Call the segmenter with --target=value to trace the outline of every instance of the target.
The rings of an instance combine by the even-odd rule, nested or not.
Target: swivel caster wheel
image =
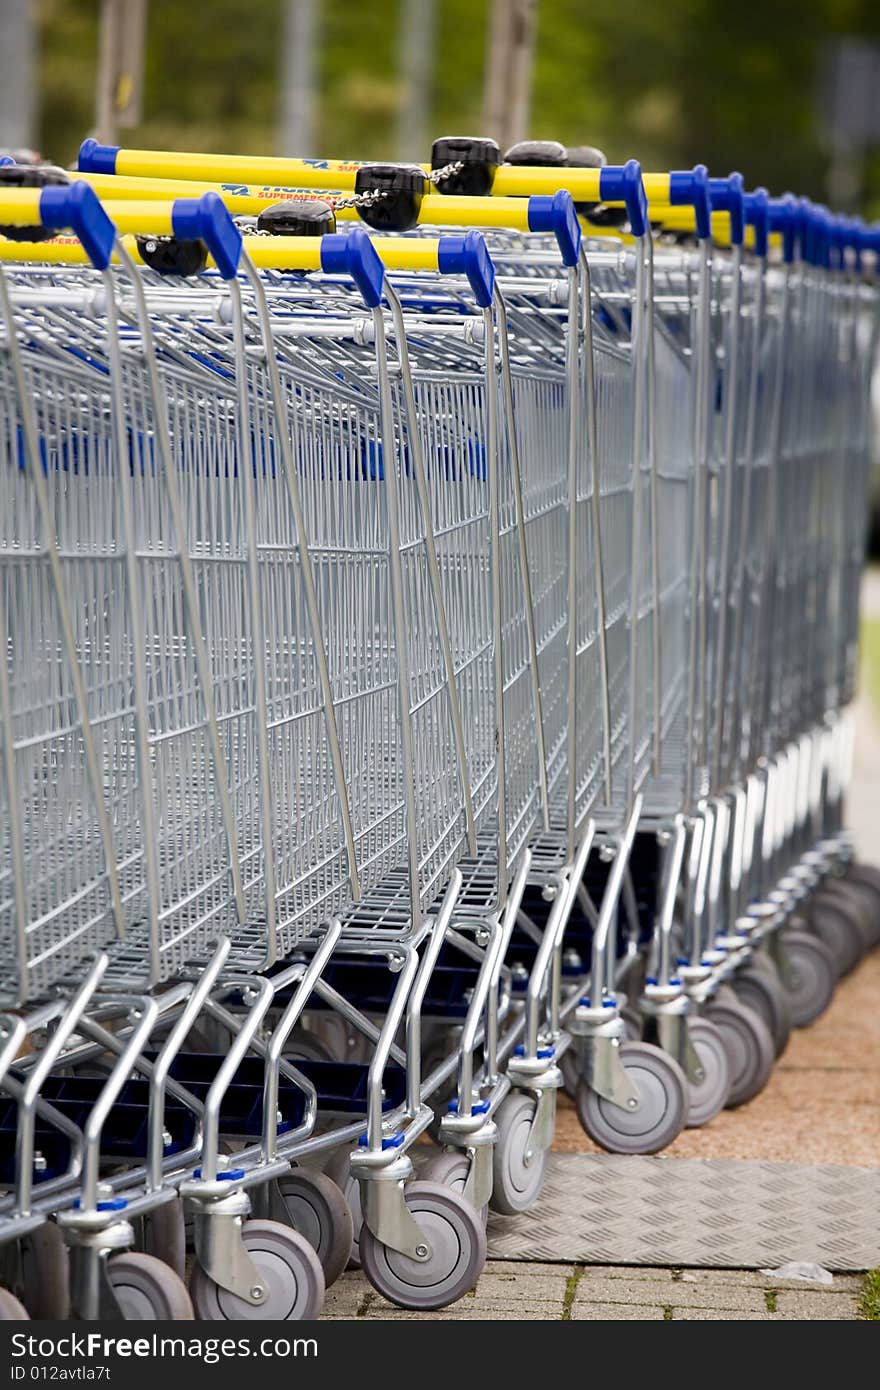
[[[537,1104],[534,1097],[523,1092],[513,1091],[505,1098],[495,1115],[498,1134],[493,1153],[493,1191],[489,1202],[492,1210],[505,1216],[528,1210],[537,1202],[545,1180],[548,1154],[546,1149],[536,1152],[527,1160],[528,1144]]]
[[[757,1096],[769,1080],[775,1058],[773,1038],[762,1017],[735,998],[714,999],[707,1008],[704,1016],[722,1032],[730,1070],[730,1090],[726,1108],[736,1108]]]
[[[318,1257],[305,1238],[295,1231],[274,1221],[253,1219],[242,1224],[241,1235],[246,1249],[262,1280],[267,1295],[259,1305],[253,1305],[216,1284],[197,1262],[190,1280],[190,1290],[197,1317],[202,1320],[221,1321],[308,1321],[318,1317],[324,1302],[324,1276]]]
[[[186,1248],[185,1220],[182,1204],[177,1196],[171,1201],[158,1206],[144,1216],[144,1252],[161,1260],[181,1278],[185,1280]]]
[[[880,919],[877,914],[877,900],[871,889],[864,884],[844,878],[829,879],[822,890],[835,898],[843,901],[852,911],[854,918],[858,922],[861,938],[861,954],[866,954],[877,943],[880,926]]]
[[[789,1042],[792,1024],[788,1001],[778,976],[774,979],[765,967],[750,962],[733,977],[733,989],[738,999],[759,1015],[767,1025],[773,1040],[775,1057],[781,1056]]]
[[[9,1320],[29,1320],[29,1314],[21,1302],[11,1292],[4,1288],[0,1288],[0,1321]]]
[[[321,1063],[341,1060],[334,1055],[333,1050],[323,1038],[312,1032],[301,1028],[296,1028],[292,1032],[284,1048],[284,1057],[293,1063],[299,1060],[312,1061]]]
[[[419,1169],[418,1178],[419,1182],[429,1182],[445,1186],[462,1197],[470,1174],[470,1161],[465,1154],[453,1151],[445,1151],[434,1155]],[[479,1215],[485,1228],[488,1217],[489,1207],[485,1204],[480,1210]]]
[[[624,1023],[626,1040],[636,1042],[641,1040],[643,1031],[643,1019],[639,1008],[634,1004],[626,1004],[621,1008],[620,1013]]]
[[[325,1166],[324,1172],[335,1184],[341,1192],[348,1208],[352,1223],[352,1238],[345,1268],[357,1270],[361,1266],[359,1246],[359,1238],[363,1223],[363,1216],[359,1181],[351,1174],[350,1163],[351,1149],[344,1147],[334,1151]]]
[[[48,1221],[22,1238],[21,1247],[22,1300],[30,1317],[36,1320],[63,1321],[70,1316],[69,1260],[68,1248],[60,1229],[54,1222]]]
[[[730,1069],[722,1032],[707,1018],[697,1017],[688,1020],[688,1033],[689,1039],[698,1056],[703,1072],[703,1078],[698,1081],[688,1080],[689,1101],[687,1111],[686,1125],[690,1128],[701,1127],[714,1119],[727,1104],[730,1088]]]
[[[486,1255],[486,1235],[480,1218],[470,1205],[448,1188],[432,1182],[412,1181],[404,1189],[407,1207],[424,1232],[431,1253],[424,1261],[413,1258],[385,1246],[365,1225],[361,1233],[360,1250],[363,1269],[376,1290],[399,1307],[417,1310],[439,1309],[450,1305],[474,1288],[485,1263]]]
[[[351,1253],[353,1234],[352,1216],[344,1195],[335,1182],[324,1173],[305,1169],[296,1169],[276,1181],[292,1227],[305,1238],[316,1253],[323,1269],[325,1287],[329,1287],[345,1269]]]
[[[651,1154],[667,1147],[680,1134],[686,1123],[688,1108],[688,1084],[683,1071],[673,1058],[654,1045],[641,1042],[623,1042],[619,1049],[619,1057],[638,1090],[640,1103],[631,1109],[621,1107],[599,1095],[583,1079],[578,1088],[576,1105],[581,1125],[592,1140],[607,1151],[620,1154]]]
[[[880,867],[853,861],[848,867],[842,882],[857,888],[871,914],[873,945],[880,945]]]
[[[125,1320],[190,1321],[194,1319],[193,1304],[183,1280],[161,1260],[141,1252],[129,1251],[114,1255],[108,1262],[108,1277]]]
[[[836,964],[826,944],[809,931],[791,929],[782,936],[782,946],[790,966],[783,981],[793,1027],[807,1027],[824,1013],[831,1001],[838,978]]]
[[[581,1077],[577,1056],[573,1048],[569,1048],[563,1055],[559,1062],[559,1066],[563,1077],[563,1090],[571,1099],[575,1098]]]
[[[828,948],[837,965],[840,976],[848,974],[860,961],[864,947],[863,931],[859,912],[840,895],[823,891],[814,895],[809,905],[808,920],[810,927]]]

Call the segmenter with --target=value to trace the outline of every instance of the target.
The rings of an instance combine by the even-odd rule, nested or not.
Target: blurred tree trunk
[[[34,27],[35,19],[30,0],[0,0],[0,148],[9,149],[29,148],[35,140],[35,93],[36,87],[34,67],[35,44]]]
[[[497,140],[503,151],[526,136],[529,117],[538,0],[491,0],[486,68],[484,111],[484,130],[480,132]]]
[[[320,40],[320,6],[313,0],[286,0],[285,11],[282,72],[280,154],[291,158],[314,157],[322,153],[315,148],[316,132],[316,73]]]

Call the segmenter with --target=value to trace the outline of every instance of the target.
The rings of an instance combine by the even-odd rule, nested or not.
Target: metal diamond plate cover
[[[800,1165],[765,1162],[552,1154],[544,1191],[536,1207],[519,1217],[492,1217],[489,1228],[489,1254],[495,1258],[639,1265],[754,1268],[775,1267],[791,1261],[815,1262],[831,1270],[864,1270],[880,1264],[880,1169]]]

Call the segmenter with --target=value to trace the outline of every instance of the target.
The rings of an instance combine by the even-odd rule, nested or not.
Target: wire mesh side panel
[[[454,744],[450,691],[439,639],[437,613],[429,576],[426,546],[431,520],[423,514],[400,400],[390,422],[383,417],[372,352],[349,341],[309,340],[306,329],[295,350],[282,351],[281,363],[296,454],[295,465],[303,497],[308,546],[316,576],[319,608],[355,840],[361,897],[347,908],[349,926],[407,928],[415,918],[421,920],[443,888],[464,844],[465,822],[462,776]],[[400,607],[395,610],[395,566],[401,582]],[[401,707],[401,661],[407,690]],[[334,304],[328,293],[320,301],[325,312]],[[350,314],[350,300],[335,308]]]
[[[600,519],[603,560],[611,770],[610,797],[597,803],[597,810],[617,819],[626,814],[633,795],[647,776],[651,750],[652,687],[651,680],[650,534],[643,523],[650,495],[649,457],[644,438],[635,439],[637,383],[643,345],[634,341],[634,326],[638,318],[634,272],[630,257],[613,266],[597,256],[592,272],[594,295],[593,324]],[[632,665],[631,623],[633,565],[636,569],[637,592],[635,670]]]
[[[744,774],[739,723],[739,699],[748,645],[746,566],[750,536],[758,374],[764,306],[763,268],[746,263],[740,264],[739,315],[735,323],[735,266],[720,256],[715,292],[718,320],[715,340],[717,384],[714,451],[719,459],[719,481],[715,522],[708,544],[710,564],[717,555],[716,571],[711,589],[715,626],[710,672],[709,703],[712,765],[716,790],[737,782]]]
[[[880,294],[875,287],[855,281],[848,282],[840,323],[843,359],[849,383],[844,414],[845,447],[840,462],[845,481],[841,520],[842,561],[841,566],[840,632],[837,647],[836,686],[839,706],[847,705],[855,696],[858,659],[859,589],[867,536],[865,513],[871,471],[877,460],[872,408],[872,385],[880,343]]]
[[[767,273],[766,306],[756,347],[755,428],[747,525],[748,541],[744,572],[742,661],[735,727],[741,731],[741,767],[750,772],[759,758],[772,751],[774,735],[766,705],[769,664],[772,659],[770,608],[772,589],[772,554],[774,539],[771,529],[772,507],[771,493],[775,414],[782,384],[780,349],[782,340],[784,303],[782,276],[776,271]]]
[[[490,556],[491,516],[487,448],[485,379],[478,356],[463,349],[459,355],[445,349],[446,363],[438,363],[439,347],[413,355],[414,390],[418,425],[422,441],[431,516],[445,612],[452,649],[476,832],[484,841],[495,833],[497,813],[498,772],[492,616],[492,578]]]
[[[656,814],[668,814],[683,809],[687,764],[696,754],[688,739],[687,676],[691,616],[689,586],[694,543],[693,512],[694,467],[693,426],[695,379],[691,342],[690,301],[686,295],[682,314],[657,315],[654,336],[652,445],[654,450],[656,555],[651,583],[655,588],[653,622],[657,624],[654,653],[658,686],[654,702],[659,724],[659,765],[646,788],[646,807]]]
[[[99,821],[100,803],[113,826],[120,890],[134,918],[143,910],[137,809],[138,781],[134,752],[132,696],[128,680],[128,599],[115,522],[117,499],[105,376],[73,319],[54,318],[37,307],[17,313],[14,329],[22,342],[24,386],[36,417],[39,458],[28,458],[22,409],[7,345],[0,350],[0,585],[0,717],[3,766],[0,817],[0,949],[3,957],[2,1000],[12,1005],[37,996],[116,937],[108,859]],[[90,725],[98,754],[99,785],[89,775],[84,733]],[[33,474],[34,463],[41,471],[49,506],[48,520],[41,516]],[[57,547],[61,594],[49,562],[50,541]],[[85,709],[76,698],[73,666],[78,666],[85,693]],[[62,601],[71,621],[73,651],[64,637]]]
[[[162,302],[151,316],[148,328],[162,384],[157,398],[144,362],[145,344],[133,326],[125,331],[119,366],[129,445],[138,594],[138,621],[144,661],[144,711],[150,763],[150,797],[155,833],[157,880],[152,932],[139,922],[110,966],[113,976],[139,981],[152,946],[156,977],[165,979],[205,953],[218,934],[233,933],[240,963],[259,964],[266,956],[265,913],[261,895],[260,807],[255,713],[253,616],[248,598],[244,486],[253,484],[251,463],[242,445],[234,379],[198,318],[202,297],[199,286],[178,289],[179,308]],[[116,292],[126,321],[136,323],[127,280],[120,274]]]

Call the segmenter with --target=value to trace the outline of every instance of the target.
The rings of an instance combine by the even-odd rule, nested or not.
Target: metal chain
[[[394,190],[376,189],[342,198],[329,198],[325,200],[334,212],[350,209],[359,210],[371,207],[393,194]],[[436,187],[464,169],[464,161],[454,161],[426,174],[426,180]],[[245,226],[241,228],[243,235],[247,236],[260,235],[273,235],[268,230]],[[320,199],[320,193],[316,193],[316,198]]]
[[[444,182],[458,173],[464,168],[464,161],[459,160],[447,164],[435,170],[430,171],[426,176],[428,181],[436,185]]]

